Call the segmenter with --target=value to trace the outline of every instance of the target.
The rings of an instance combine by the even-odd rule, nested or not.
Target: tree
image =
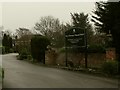
[[[0,46],[2,46],[2,42],[3,34],[3,29],[4,28],[0,27]]]
[[[32,34],[30,30],[26,28],[20,28],[16,29],[16,36],[17,34],[18,38],[22,38],[20,37],[27,35],[31,35]]]
[[[39,22],[36,23],[34,29],[35,27],[35,30],[39,31],[41,35],[46,36],[51,42],[51,44],[52,46],[57,48],[60,47],[64,46],[64,39],[65,25],[61,24],[58,18],[55,18],[51,16],[44,16],[46,17],[41,17]]]
[[[89,21],[88,14],[85,15],[84,13],[76,13],[72,14],[71,12],[72,22],[73,26],[82,28],[87,30],[86,33],[87,31],[88,44],[92,43],[91,42],[91,39],[90,39],[93,35],[93,31],[92,26]]]
[[[96,2],[96,10],[92,12],[95,14],[91,17],[93,17],[92,21],[94,22],[96,27],[99,32],[103,32],[107,34],[112,34],[113,41],[112,45],[113,43],[113,45],[116,49],[116,51],[119,55],[119,61],[120,59],[120,41],[119,43],[120,37],[120,1],[118,2]]]
[[[51,32],[54,32],[58,30],[60,23],[59,19],[55,18],[51,16],[44,16],[46,17],[41,17],[39,22],[36,23],[34,28],[40,32],[43,36],[49,37],[49,38],[53,36],[52,34],[54,34]]]
[[[30,52],[30,41],[32,37],[32,34],[31,31],[28,29],[27,28],[18,28],[18,29],[16,29],[16,35],[14,35],[14,42],[15,42],[14,44],[15,44],[15,47],[14,48],[16,52],[18,52],[20,54],[22,51],[25,51],[24,49],[26,49],[27,50],[27,52]],[[22,50],[23,49],[23,50]]]
[[[5,48],[5,52],[8,53],[10,52],[10,48],[12,48],[12,39],[9,35],[5,34],[3,35],[2,44]]]

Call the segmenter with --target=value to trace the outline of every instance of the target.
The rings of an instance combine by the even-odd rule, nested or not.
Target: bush
[[[2,46],[0,46],[0,54],[2,54]]]
[[[101,71],[107,74],[113,75],[118,74],[118,62],[116,61],[107,61],[109,62],[104,62],[101,69],[103,70]]]
[[[2,50],[2,54],[5,54],[5,47],[3,45]]]
[[[31,40],[31,52],[33,59],[35,59],[41,62],[45,63],[45,50],[47,50],[47,47],[50,43],[50,41],[48,40],[49,39],[43,36],[41,36],[37,35],[39,36],[34,36]]]
[[[5,54],[5,47],[4,46],[0,46],[0,54]]]
[[[27,59],[28,54],[29,55],[27,50],[28,49],[24,48],[19,52],[19,58],[20,60]]]
[[[88,53],[105,53],[106,51],[105,47],[101,45],[92,45],[88,47],[87,50]],[[76,53],[80,53],[81,51],[81,53],[85,52],[85,48],[83,47],[76,48],[74,47],[72,48],[67,48],[67,52]],[[59,51],[61,52],[65,52],[66,51],[65,46],[63,49],[62,47]]]
[[[32,60],[32,56],[31,55],[27,55],[27,58],[28,60]]]
[[[71,53],[75,53],[84,52],[86,50],[83,48],[77,48],[73,47],[75,48],[67,48],[67,52]],[[66,47],[63,47],[59,49],[59,52],[63,53],[66,52]]]
[[[9,52],[11,53],[15,52],[14,51],[11,47]]]
[[[68,62],[68,66],[70,67],[74,67],[74,63],[70,60]]]
[[[88,47],[88,52],[93,53],[99,52],[100,53],[105,53],[105,51],[106,51],[104,46],[100,45],[92,45]]]
[[[4,45],[5,49],[5,53],[9,53],[10,49],[9,47],[5,46]]]
[[[59,49],[60,54],[61,53],[65,52],[65,47],[63,47]]]

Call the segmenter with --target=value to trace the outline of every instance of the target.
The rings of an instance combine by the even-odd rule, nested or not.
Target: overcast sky
[[[60,21],[66,23],[64,22],[69,22],[71,18],[70,13],[70,12],[75,13],[73,12],[78,12],[91,13],[91,11],[95,8],[94,6],[94,2],[60,2],[62,3],[58,2],[57,3],[53,2],[44,2],[46,3],[38,2],[39,3],[35,2],[33,3],[27,2],[26,3],[24,2],[18,3],[14,2],[7,3],[9,2],[7,2],[2,4],[2,23],[5,29],[8,29],[15,30],[16,28],[23,27],[31,29],[33,26],[34,28],[34,24],[39,21],[40,17],[45,16],[51,15],[52,16],[56,18],[59,18]]]
[[[0,27],[2,24],[2,4],[0,2]]]

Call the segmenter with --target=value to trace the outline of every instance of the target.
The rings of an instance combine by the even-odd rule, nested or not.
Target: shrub
[[[15,52],[14,51],[11,47],[9,52],[11,53]]]
[[[0,46],[0,54],[5,54],[5,47],[4,46]]]
[[[0,46],[0,54],[2,54],[2,46]]]
[[[73,47],[75,48],[67,48],[67,52],[71,53],[75,53],[84,52],[86,50],[83,48],[77,48]],[[66,52],[66,47],[63,47],[59,49],[59,52],[63,53]]]
[[[74,65],[72,61],[70,59],[68,62],[68,66],[70,67],[74,67]]]
[[[91,45],[87,48],[87,52],[90,53],[105,53],[106,51],[105,47],[101,45]],[[78,47],[80,48],[74,47],[72,48],[67,48],[67,52],[75,53],[79,53],[82,52],[80,53],[85,52],[85,48],[83,47]],[[65,47],[63,48],[62,49],[61,47],[60,52],[65,52],[66,51]]]
[[[92,45],[88,47],[88,52],[93,53],[99,52],[100,53],[105,53],[105,51],[106,51],[104,46],[100,45]]]
[[[65,52],[65,47],[63,47],[59,49],[59,52],[62,52],[60,53]]]
[[[35,59],[41,62],[41,60],[44,64],[45,62],[45,51],[47,48],[47,47],[50,43],[50,41],[48,40],[49,39],[43,36],[41,36],[37,35],[39,36],[34,36],[31,40],[31,52],[33,59]]]
[[[27,49],[25,48],[23,48],[19,53],[19,58],[20,60],[27,59],[28,53]]]
[[[5,48],[6,47],[2,46],[2,54],[5,54]]]
[[[112,75],[118,74],[118,62],[116,61],[107,61],[109,62],[105,62],[103,63],[101,68],[104,73]]]
[[[27,55],[27,58],[28,60],[32,60],[32,56],[31,55]]]
[[[5,53],[9,53],[10,49],[9,47],[5,46]]]

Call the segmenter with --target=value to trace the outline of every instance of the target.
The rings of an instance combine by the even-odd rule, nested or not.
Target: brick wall
[[[88,56],[88,60],[87,58],[88,62],[88,66],[91,67],[99,67],[105,60],[106,54],[102,53],[89,53]],[[75,66],[84,66],[85,62],[84,53],[75,54],[71,53],[70,53],[68,55],[68,61],[72,61]],[[65,65],[65,53],[60,53],[62,54],[59,54],[58,58],[56,60],[56,64]]]
[[[98,67],[104,62],[107,60],[115,60],[116,54],[115,53],[115,49],[111,48],[112,49],[108,49],[107,48],[106,53],[88,53],[88,60],[87,58],[88,62],[88,67]],[[46,52],[46,57],[45,55],[46,59],[46,64],[53,65],[58,65],[56,64],[63,65],[65,66],[66,61],[65,63],[66,58],[65,60],[66,56],[65,58],[65,53],[56,53],[55,50],[51,50]],[[84,53],[68,53],[68,61],[70,61],[76,66],[84,66],[85,62]]]
[[[47,52],[46,50],[45,57],[45,64],[50,65],[55,65],[56,64],[57,54],[55,51],[56,50],[48,50]]]
[[[115,60],[116,58],[116,53],[115,48],[109,48],[107,49],[106,50],[106,60]]]

